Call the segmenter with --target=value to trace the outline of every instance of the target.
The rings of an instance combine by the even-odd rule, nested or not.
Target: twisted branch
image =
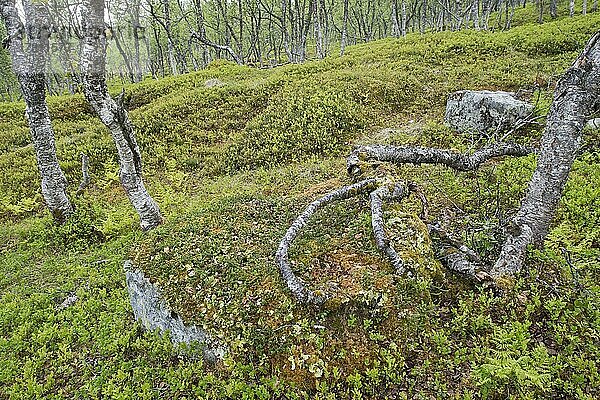
[[[399,201],[407,197],[411,193],[408,189],[402,185],[396,184],[392,190],[387,186],[382,186],[371,192],[370,196],[372,219],[372,226],[377,246],[382,252],[386,254],[398,274],[404,274],[406,270],[401,259],[398,255],[394,248],[390,243],[388,238],[386,237],[383,218],[383,211],[382,207],[384,201]]]
[[[359,194],[374,190],[377,186],[377,181],[374,179],[367,179],[355,184],[343,187],[311,203],[297,219],[292,224],[281,241],[276,254],[276,261],[278,265],[282,276],[288,288],[300,303],[322,305],[327,299],[326,295],[320,295],[307,288],[302,280],[295,275],[291,268],[288,255],[289,248],[300,232],[308,223],[313,214],[318,210],[331,203],[353,197]]]
[[[525,156],[534,152],[534,148],[512,143],[495,143],[476,151],[472,154],[465,154],[450,150],[420,147],[404,146],[389,146],[383,145],[361,146],[355,149],[347,159],[347,170],[350,175],[356,175],[361,173],[361,161],[373,160],[392,163],[397,165],[406,164],[442,164],[458,171],[469,171],[477,169],[483,163],[493,158],[504,156]]]

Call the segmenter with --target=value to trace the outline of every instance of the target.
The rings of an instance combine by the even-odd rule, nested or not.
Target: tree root
[[[363,193],[369,193],[373,232],[376,244],[379,250],[386,255],[398,275],[409,273],[400,257],[386,236],[383,215],[383,204],[386,202],[401,201],[414,192],[420,200],[422,205],[421,219],[426,223],[431,234],[436,234],[447,246],[450,251],[445,253],[443,262],[451,270],[473,278],[479,281],[487,279],[487,274],[480,265],[481,261],[476,253],[463,244],[451,239],[437,224],[428,224],[428,203],[426,197],[417,185],[413,183],[407,185],[376,179],[367,179],[352,185],[343,187],[311,203],[293,223],[281,241],[275,257],[285,283],[299,303],[321,305],[329,299],[326,294],[317,293],[307,288],[304,282],[293,273],[288,254],[289,248],[300,232],[307,224],[316,211],[331,203],[350,198]],[[473,170],[491,158],[508,155],[523,156],[532,153],[533,149],[518,144],[498,143],[476,151],[471,156],[447,150],[417,147],[365,146],[359,147],[348,158],[347,163],[349,175],[360,173],[360,160],[386,161],[398,164],[408,163],[419,164],[425,163],[434,164],[443,164],[460,171]]]
[[[367,179],[355,184],[344,187],[328,194],[310,204],[296,220],[292,224],[281,241],[276,254],[276,260],[283,278],[289,289],[299,302],[307,304],[314,304],[319,305],[324,303],[328,298],[324,295],[318,294],[307,288],[300,278],[295,275],[291,268],[288,255],[288,251],[290,246],[304,227],[308,224],[309,220],[316,211],[331,203],[353,197],[361,193],[369,192],[377,187],[377,181],[374,179]]]
[[[383,201],[399,201],[407,197],[410,193],[408,189],[404,186],[396,183],[391,191],[387,185],[378,188],[370,193],[370,198],[372,218],[372,227],[376,243],[379,250],[386,254],[398,274],[404,274],[406,270],[401,259],[389,241],[385,234],[383,215]]]

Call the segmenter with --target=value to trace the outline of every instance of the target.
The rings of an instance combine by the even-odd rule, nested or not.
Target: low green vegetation
[[[485,145],[485,139],[458,135],[441,125],[446,95],[458,88],[520,90],[543,112],[548,108],[552,84],[600,24],[600,14],[495,33],[469,32],[428,34],[349,47],[346,56],[262,71],[218,61],[203,72],[125,87],[125,100],[137,129],[149,189],[162,208],[167,223],[148,234],[139,231],[135,214],[119,186],[114,145],[81,96],[50,98],[59,156],[74,194],[80,177],[79,152],[90,155],[92,186],[74,201],[78,211],[64,226],[54,226],[43,208],[32,149],[21,103],[0,103],[0,382],[0,398],[242,398],[249,399],[488,398],[597,398],[600,394],[600,342],[599,157],[596,147],[586,147],[574,166],[557,219],[544,250],[531,249],[527,269],[504,294],[483,288],[445,271],[433,256],[435,251],[417,216],[421,205],[415,198],[386,208],[394,241],[413,273],[413,278],[396,276],[371,238],[367,198],[357,197],[319,212],[289,252],[296,272],[313,288],[333,295],[323,311],[296,305],[280,278],[273,258],[279,241],[292,221],[312,200],[348,182],[344,157],[355,143],[414,144],[468,150]],[[375,166],[370,175],[387,174],[419,184],[429,200],[432,215],[452,221],[453,232],[491,261],[501,240],[498,225],[507,220],[518,205],[535,163],[535,156],[490,163],[473,173],[458,173],[434,166]],[[122,265],[128,257],[164,289],[165,297],[184,321],[202,326],[229,349],[224,361],[214,365],[204,365],[196,349],[174,350],[167,338],[143,331],[131,316]],[[535,144],[542,131],[537,126],[515,134],[512,140]],[[60,305],[72,292],[79,298],[70,308]],[[208,79],[217,79],[224,84],[206,88]],[[598,132],[588,132],[587,141],[595,144]]]

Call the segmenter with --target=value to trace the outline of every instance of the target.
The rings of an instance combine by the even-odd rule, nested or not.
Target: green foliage
[[[301,82],[296,85],[287,87],[269,100],[269,104],[262,114],[249,122],[239,139],[236,138],[234,145],[228,150],[234,170],[248,167],[271,166],[287,162],[297,162],[313,155],[332,155],[339,154],[340,149],[364,127],[364,119],[357,104],[350,99],[345,93],[313,85],[307,82]]]
[[[47,226],[37,231],[32,232],[32,237],[28,239],[35,243],[43,243],[51,249],[84,249],[98,244],[104,242],[104,234],[100,231],[102,214],[98,206],[86,201],[77,201],[75,204],[75,213],[64,223],[58,226],[48,219]]]
[[[92,184],[76,201],[76,213],[64,226],[54,226],[43,210],[33,152],[21,102],[0,104],[0,398],[246,398],[250,399],[479,398],[598,398],[600,383],[600,302],[598,153],[588,146],[575,164],[545,251],[531,251],[526,272],[517,277],[513,288],[500,295],[440,271],[424,228],[416,217],[422,205],[412,198],[386,210],[398,251],[411,262],[414,278],[398,277],[376,247],[370,233],[370,216],[365,197],[345,201],[318,212],[290,250],[294,271],[314,289],[330,293],[333,299],[323,311],[297,306],[282,282],[273,258],[279,239],[307,203],[348,182],[343,156],[354,143],[392,143],[442,147],[465,151],[484,145],[480,139],[454,134],[440,122],[447,93],[460,88],[536,89],[536,77],[550,81],[570,64],[585,38],[598,28],[597,15],[523,27],[511,31],[486,34],[471,32],[430,34],[349,47],[346,56],[262,71],[218,61],[205,71],[126,87],[126,99],[143,153],[146,183],[167,218],[164,226],[145,234],[136,230],[137,218],[120,187],[114,145],[106,129],[92,116],[81,96],[50,98],[59,156],[73,192],[80,177],[80,151],[90,155]],[[494,259],[503,226],[518,204],[534,167],[535,156],[489,163],[474,173],[459,173],[437,166],[377,167],[375,174],[382,171],[419,184],[429,201],[432,219],[447,218],[454,233],[489,259]],[[205,365],[194,353],[173,349],[166,337],[144,332],[132,319],[121,264],[130,257],[161,287],[172,306],[186,321],[199,324],[228,346],[228,357],[216,366]],[[541,130],[529,128],[513,138],[522,143],[536,142]],[[539,105],[540,113],[548,107],[550,94],[541,88]],[[79,299],[69,308],[59,306],[72,292]],[[206,88],[205,81],[216,77],[226,85]],[[589,132],[586,140],[593,144],[598,133]]]

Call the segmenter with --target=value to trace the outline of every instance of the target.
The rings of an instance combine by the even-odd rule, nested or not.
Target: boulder
[[[196,343],[202,346],[203,357],[206,361],[214,362],[223,358],[225,353],[225,348],[210,337],[205,330],[194,325],[186,325],[178,315],[171,310],[161,295],[160,289],[149,280],[141,270],[135,268],[130,261],[126,261],[124,267],[126,274],[126,282],[135,319],[140,321],[145,329],[152,331],[157,329],[162,333],[168,333],[173,344],[178,345],[182,343],[189,344]]]
[[[464,90],[450,94],[446,105],[445,122],[448,126],[460,133],[489,133],[509,131],[515,127],[520,120],[525,120],[533,111],[534,105],[517,99],[514,93],[505,92],[477,91]]]
[[[225,83],[217,78],[213,78],[206,81],[205,82],[205,87],[207,88],[211,88],[225,86]]]

